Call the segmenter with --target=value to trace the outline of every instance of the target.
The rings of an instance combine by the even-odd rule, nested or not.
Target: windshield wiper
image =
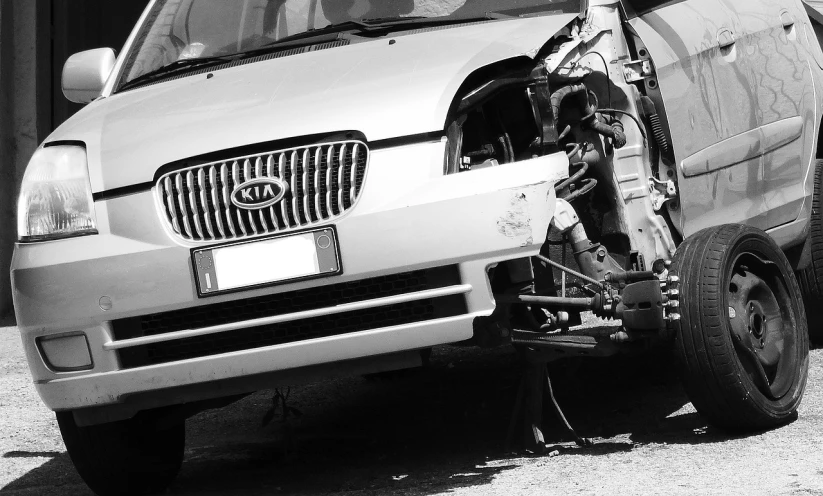
[[[472,22],[477,22],[491,20],[500,20],[517,18],[514,16],[497,12],[486,12],[480,15],[464,16],[449,16],[437,17],[415,16],[404,17],[372,18],[363,19],[362,22],[369,24],[371,28],[392,27],[401,27],[407,25],[436,25]]]
[[[326,38],[330,35],[334,35],[345,32],[352,32],[357,34],[368,33],[378,30],[378,26],[364,21],[351,20],[343,22],[329,25],[322,28],[314,29],[288,36],[249,51],[244,53],[256,53],[267,49],[271,47],[275,47],[279,48],[288,46],[308,44],[308,41],[313,41],[317,38]]]
[[[155,70],[149,72],[127,82],[119,86],[118,91],[126,90],[131,88],[149,83],[197,68],[201,68],[220,64],[237,60],[239,54],[233,54],[231,55],[206,57],[198,58],[180,59]]]
[[[309,44],[320,40],[325,41],[331,35],[346,33],[361,35],[384,35],[394,31],[402,30],[407,27],[422,27],[513,18],[511,16],[492,12],[488,12],[481,16],[459,17],[428,17],[422,16],[366,19],[358,20],[351,20],[295,34],[242,53],[243,57],[253,54],[293,46]]]

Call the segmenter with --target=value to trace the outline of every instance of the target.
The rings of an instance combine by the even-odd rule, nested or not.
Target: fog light
[[[50,337],[46,337],[38,339],[38,344],[45,362],[50,369],[57,372],[70,372],[75,371],[88,370],[93,368],[93,364],[87,339],[84,333],[77,333]]]

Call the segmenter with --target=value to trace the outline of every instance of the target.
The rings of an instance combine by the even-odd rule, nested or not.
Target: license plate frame
[[[337,275],[343,272],[337,233],[334,226],[313,229],[211,246],[204,248],[192,249],[190,258],[194,273],[194,282],[199,297],[208,297],[274,286]],[[269,256],[296,254],[294,250],[307,248],[310,239],[313,243],[316,262],[315,267],[309,267],[311,260],[310,254],[299,253],[300,262],[289,260],[290,267],[281,266],[281,276],[273,276],[274,267],[262,266],[264,274],[250,275],[237,272],[238,266],[248,267],[257,263],[264,264],[260,257],[267,252]],[[224,282],[221,286],[221,274]]]

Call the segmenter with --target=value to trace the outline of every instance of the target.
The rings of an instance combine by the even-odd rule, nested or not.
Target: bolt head
[[[678,299],[680,294],[679,290],[677,289],[669,289],[667,292],[668,297],[671,299]]]
[[[679,283],[680,282],[680,278],[678,276],[674,275],[670,276],[669,276],[667,280],[668,284],[673,285],[675,285]]]
[[[667,321],[672,322],[680,321],[681,319],[681,315],[677,313],[670,313],[666,318]]]

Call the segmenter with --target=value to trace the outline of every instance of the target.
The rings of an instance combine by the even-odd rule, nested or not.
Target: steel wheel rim
[[[726,287],[728,318],[735,350],[738,359],[749,378],[766,397],[776,400],[786,395],[792,387],[797,366],[797,328],[794,312],[794,304],[785,282],[776,265],[750,252],[745,252],[735,257]]]

